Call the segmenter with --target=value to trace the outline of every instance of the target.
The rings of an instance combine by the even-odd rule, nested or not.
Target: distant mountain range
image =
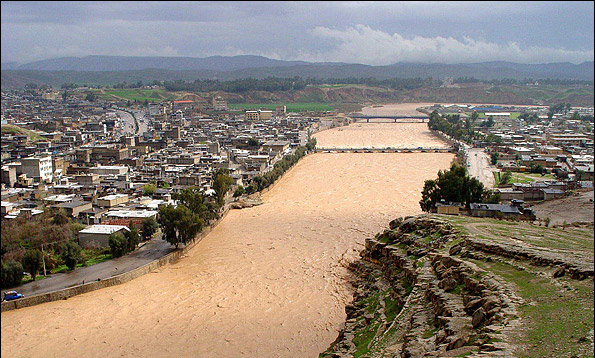
[[[244,55],[240,56],[215,56],[203,58],[183,57],[140,57],[106,56],[68,57],[38,61],[19,65],[14,62],[1,64],[2,88],[20,87],[29,82],[57,86],[67,82],[108,85],[124,81],[131,82],[161,80],[174,80],[215,79],[226,80],[242,78],[289,77],[299,76],[303,78],[312,77],[317,78],[374,77],[379,79],[426,77],[440,78],[449,77],[472,77],[485,80],[510,78],[515,79],[543,79],[547,78],[592,81],[594,77],[594,61],[589,61],[577,65],[570,63],[522,64],[507,62],[490,62],[463,64],[440,64],[398,63],[386,66],[375,66],[332,62],[314,63],[302,61],[287,61],[271,59],[260,56]]]
[[[262,56],[242,55],[240,56],[213,56],[204,58],[184,57],[137,57],[115,56],[100,56],[68,57],[44,60],[24,64],[16,67],[6,68],[2,65],[2,69],[61,71],[122,71],[152,69],[183,70],[202,70],[225,71],[257,67],[279,67],[309,64],[303,61],[287,61],[271,59]]]

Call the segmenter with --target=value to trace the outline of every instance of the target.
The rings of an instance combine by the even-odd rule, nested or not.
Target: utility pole
[[[45,257],[43,247],[44,244],[41,244],[42,257],[43,265],[44,277],[47,276],[46,272]]]

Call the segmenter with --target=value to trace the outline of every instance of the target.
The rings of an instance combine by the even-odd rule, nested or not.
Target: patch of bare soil
[[[549,217],[551,221],[551,225],[560,225],[564,223],[585,222],[594,222],[594,191],[587,191],[589,192],[575,193],[577,194],[565,198],[553,200],[538,204],[532,207],[538,219],[545,220]]]

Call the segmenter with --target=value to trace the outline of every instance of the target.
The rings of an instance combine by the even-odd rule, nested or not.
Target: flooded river
[[[316,357],[334,340],[345,317],[344,308],[352,296],[345,281],[348,273],[344,265],[355,258],[365,239],[383,229],[396,216],[420,213],[419,201],[424,179],[435,177],[438,170],[448,167],[453,155],[446,153],[318,153],[304,158],[263,196],[264,204],[256,207],[233,211],[207,236],[179,261],[127,283],[77,296],[69,299],[1,313],[1,357],[219,357],[285,357],[289,358]],[[351,145],[358,136],[358,130],[333,130],[342,133],[345,147]],[[419,130],[420,140],[427,140],[429,133]],[[399,137],[390,140],[397,147]],[[318,143],[324,147],[324,137]]]

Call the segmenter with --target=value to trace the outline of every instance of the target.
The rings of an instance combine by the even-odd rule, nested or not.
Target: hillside
[[[354,275],[354,302],[346,308],[347,318],[345,326],[337,340],[321,357],[527,357],[593,357],[594,298],[593,273],[593,224],[551,228],[532,224],[466,217],[435,215],[395,219],[390,224],[390,229],[367,241],[360,260],[350,265]]]
[[[101,56],[67,57],[38,61],[20,65],[15,69],[26,70],[59,71],[125,71],[149,69],[158,69],[188,71],[201,70],[227,71],[247,68],[289,66],[307,64],[303,61],[286,61],[270,59],[262,56],[240,55],[242,56],[213,56],[204,58],[188,57],[151,57],[117,56]]]
[[[36,132],[19,127],[15,125],[11,125],[5,124],[6,125],[2,125],[0,130],[2,134],[9,133],[7,134],[18,135],[27,135],[31,141],[37,141],[41,139],[41,136]]]
[[[376,87],[361,85],[346,85],[334,87],[310,86],[298,91],[284,91],[274,92],[254,91],[243,94],[224,94],[229,103],[264,103],[305,102],[367,104],[375,104],[409,102],[476,103],[516,104],[537,105],[551,105],[567,101],[578,106],[594,106],[593,86],[532,86],[492,85],[477,83],[479,84],[467,84],[456,87],[424,87],[412,90],[394,90],[381,87]]]

